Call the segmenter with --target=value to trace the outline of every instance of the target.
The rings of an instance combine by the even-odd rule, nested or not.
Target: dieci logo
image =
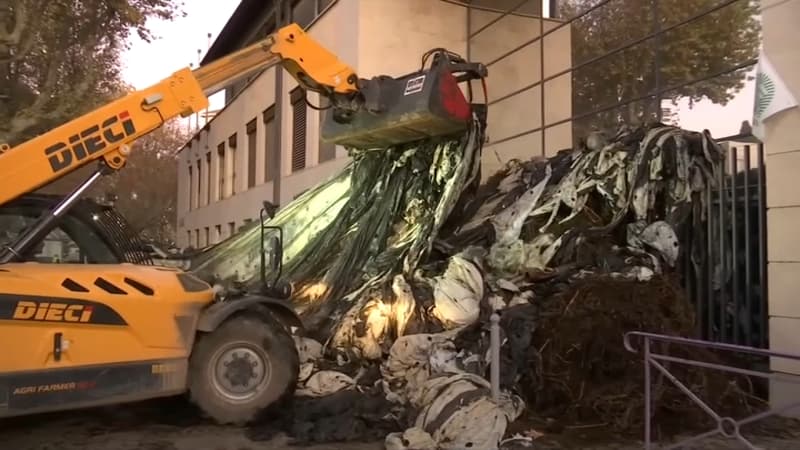
[[[99,124],[92,125],[78,134],[69,137],[68,142],[58,142],[46,148],[44,151],[54,174],[70,166],[75,162],[80,161],[136,133],[136,128],[127,110],[119,114],[111,116]],[[121,125],[116,124],[121,121]]]
[[[93,311],[92,306],[60,303],[39,303],[28,301],[19,301],[17,304],[13,314],[12,319],[17,320],[56,321],[60,322],[89,322]]]

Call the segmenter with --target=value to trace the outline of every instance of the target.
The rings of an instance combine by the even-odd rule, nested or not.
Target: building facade
[[[571,131],[568,125],[549,131],[547,144],[532,135],[515,136],[535,122],[542,122],[542,112],[567,118],[571,115],[569,76],[545,84],[544,88],[531,89],[505,103],[502,97],[531,83],[530,78],[564,70],[570,66],[569,27],[565,27],[547,37],[543,51],[538,47],[508,56],[509,51],[560,22],[543,18],[552,1],[531,0],[511,14],[499,8],[495,1],[473,0],[469,7],[457,0],[324,0],[275,1],[243,0],[207,53],[203,64],[259,40],[274,30],[279,15],[306,28],[307,32],[365,78],[381,74],[399,76],[419,69],[421,55],[433,47],[444,47],[477,62],[502,59],[502,63],[491,69],[488,80],[490,105],[487,149],[484,153],[484,173],[492,173],[509,159],[547,154],[571,145]],[[320,112],[306,104],[306,97],[293,78],[278,68],[271,68],[256,76],[227,86],[225,106],[182,149],[179,156],[177,238],[179,247],[203,247],[226,238],[244,224],[257,218],[264,199],[283,206],[303,192],[339,172],[350,160],[343,148],[319,143]],[[308,92],[307,99],[311,105],[320,105],[318,95]]]
[[[767,247],[768,299],[770,348],[775,351],[800,354],[800,299],[796,296],[800,289],[800,242],[797,238],[797,228],[800,223],[800,191],[795,183],[797,175],[800,171],[800,142],[797,131],[800,127],[800,108],[793,108],[779,113],[764,123],[764,139],[766,175],[766,215],[768,243]],[[762,0],[763,48],[776,70],[796,99],[800,100],[800,49],[791,43],[800,40],[800,30],[796,24],[800,14],[800,1]],[[800,403],[800,383],[776,379],[772,381],[770,393],[774,406],[779,407],[789,403]],[[773,357],[771,367],[774,372],[800,377],[800,361]],[[800,405],[788,413],[800,418]]]

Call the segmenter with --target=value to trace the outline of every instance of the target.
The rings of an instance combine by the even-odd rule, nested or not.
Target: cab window
[[[93,229],[75,218],[68,215],[61,219],[61,223],[26,254],[24,260],[29,262],[75,264],[111,264],[119,262],[113,252]],[[0,246],[10,245],[22,232],[35,223],[41,211],[37,209],[19,208],[6,208],[0,212]]]

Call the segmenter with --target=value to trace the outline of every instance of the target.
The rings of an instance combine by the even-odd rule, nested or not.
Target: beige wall
[[[489,110],[488,142],[483,155],[484,177],[490,175],[509,160],[514,158],[527,159],[538,155],[549,156],[562,149],[572,146],[572,130],[569,122],[546,130],[544,151],[541,131],[514,137],[543,125],[542,114],[544,109],[544,125],[550,125],[572,116],[571,99],[571,75],[567,73],[530,89],[529,86],[555,74],[571,67],[571,43],[569,26],[565,27],[544,36],[544,54],[542,55],[542,40],[532,41],[540,36],[540,24],[546,32],[560,25],[559,21],[516,15],[507,15],[485,28],[487,24],[500,17],[500,13],[471,8],[470,27],[476,34],[470,40],[470,59],[489,64],[488,95],[491,104]]]
[[[360,76],[367,78],[378,75],[400,76],[419,69],[422,55],[433,47],[444,47],[466,57],[466,8],[441,1],[423,0],[361,0],[360,5],[361,10],[359,25],[360,40],[359,45]]]
[[[222,231],[220,238],[228,237],[228,223],[243,224],[244,220],[257,218],[262,200],[272,200],[272,183],[264,183],[265,136],[261,113],[274,103],[274,71],[270,70],[261,76],[222,111],[180,156],[178,216],[178,245],[183,247],[196,242],[188,240],[187,230],[200,230],[200,245],[206,245],[204,228],[209,227],[211,244],[217,241],[215,227],[220,224]],[[310,27],[309,33],[353,67],[365,78],[383,74],[397,76],[419,69],[421,56],[431,48],[443,47],[467,57],[467,8],[437,0],[340,0]],[[288,94],[297,84],[290,76],[285,76],[282,103],[282,172],[280,204],[285,205],[301,192],[338,172],[349,160],[340,147],[335,160],[318,164],[319,113],[312,109],[307,110],[307,169],[291,174],[291,109]],[[189,192],[188,167],[190,162],[195,168],[198,159],[204,161],[206,152],[212,152],[212,180],[218,180],[217,145],[234,133],[238,134],[236,166],[236,194],[216,202],[217,181],[211,184],[212,203],[195,205],[189,211]],[[511,17],[500,21],[482,33],[478,41],[473,41],[473,60],[484,62],[511,46],[530,38],[532,29],[538,35],[538,19]],[[532,73],[538,80],[538,52],[530,62],[531,54],[519,54],[489,69],[489,91],[494,98],[527,82]],[[518,128],[531,127],[526,123],[520,123],[519,118],[539,117],[540,105],[529,106],[524,95],[515,100],[498,103],[489,113],[490,139],[498,133],[515,132],[507,122]],[[569,33],[558,32],[556,40],[549,36],[545,46],[546,74],[553,73],[569,65]],[[559,79],[547,84],[545,89],[549,120],[569,116],[569,86]],[[247,190],[247,156],[246,123],[257,117],[257,155],[256,187]],[[526,137],[501,145],[487,147],[486,153],[493,154],[496,149],[506,158],[531,153],[541,154],[541,145],[526,143]],[[569,145],[563,134],[565,130],[554,130],[548,133],[548,148]],[[483,173],[491,173],[500,166],[489,159]],[[201,198],[205,198],[207,177],[200,178]],[[497,13],[480,12],[476,20],[488,20]],[[320,104],[316,95],[308,94],[312,104]],[[551,87],[556,94],[549,95]]]
[[[769,299],[769,324],[771,349],[778,351],[800,353],[800,241],[797,236],[800,225],[800,192],[796,182],[800,167],[800,142],[797,131],[800,127],[800,109],[796,108],[778,114],[765,122],[765,147],[766,155],[768,259]],[[797,46],[800,36],[797,20],[800,16],[800,1],[762,0],[762,18],[764,30],[764,48],[774,66],[796,98],[800,99],[800,51]],[[800,402],[800,385],[773,380],[771,394],[774,405],[780,405],[790,401]],[[772,366],[773,371],[800,375],[800,361],[793,362],[781,359],[773,359]],[[800,417],[800,406],[791,411],[791,415]]]

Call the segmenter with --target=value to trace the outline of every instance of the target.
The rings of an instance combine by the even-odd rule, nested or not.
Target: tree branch
[[[5,127],[5,136],[0,135],[0,141],[12,143],[18,141],[19,137],[24,135],[39,124],[45,122],[62,120],[71,110],[74,103],[67,101],[57,101],[55,107],[52,108],[51,95],[56,88],[58,75],[58,65],[54,63],[49,66],[41,92],[31,106],[26,107],[10,118]],[[84,81],[76,86],[70,96],[80,99],[91,88],[88,82]]]
[[[42,17],[46,15],[45,9],[49,6],[46,2],[38,1],[31,10],[29,4],[24,1],[20,1],[15,5],[14,14],[14,28],[10,31],[4,27],[0,28],[0,64],[7,64],[21,59],[27,55],[33,47],[35,40],[37,27],[40,25]]]
[[[26,26],[26,22],[28,17],[27,12],[27,4],[23,1],[16,3],[14,13],[15,19],[14,28],[10,31],[5,27],[0,28],[3,31],[0,34],[0,42],[9,47],[18,45],[21,39],[22,33]]]

